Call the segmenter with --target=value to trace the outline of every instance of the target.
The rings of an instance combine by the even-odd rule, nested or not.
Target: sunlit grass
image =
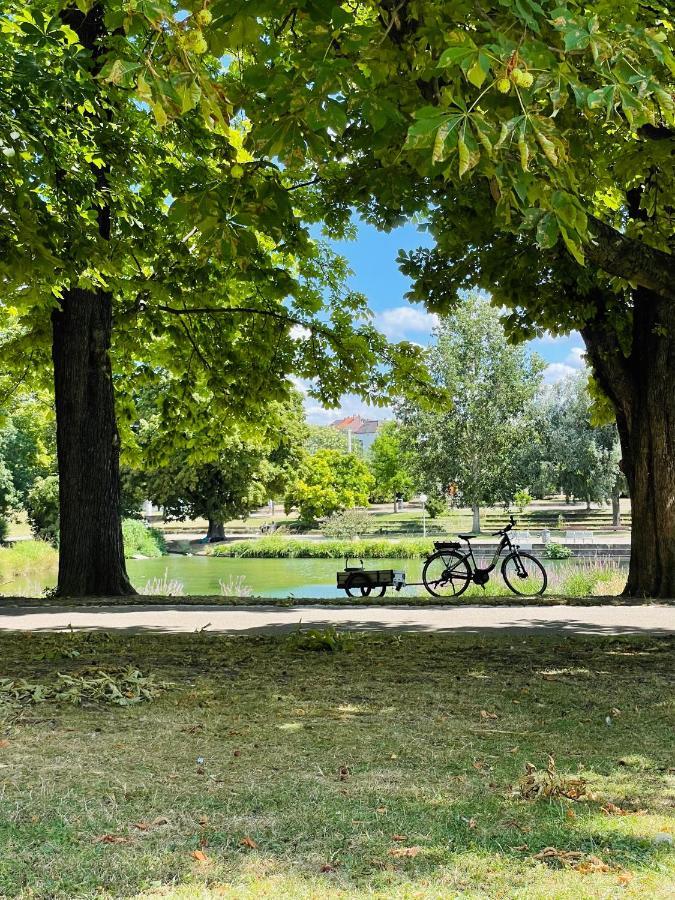
[[[660,833],[673,834],[672,642],[669,638],[533,639],[427,635],[359,636],[346,652],[309,652],[286,638],[231,638],[213,635],[117,636],[75,634],[0,636],[1,675],[49,684],[59,672],[131,664],[174,685],[156,701],[129,708],[44,704],[0,710],[0,897],[341,898],[493,898],[668,897],[674,873],[672,846],[654,841]],[[560,776],[586,779],[588,794],[575,802],[564,797],[524,801],[517,788],[529,762],[544,771],[551,752]],[[536,858],[547,846],[583,854],[579,869]]]

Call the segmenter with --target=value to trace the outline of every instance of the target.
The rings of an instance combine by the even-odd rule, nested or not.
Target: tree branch
[[[592,263],[609,274],[623,278],[631,283],[637,284],[669,300],[675,300],[675,288],[672,275],[675,259],[669,254],[622,234],[612,227],[596,217],[590,217],[591,227],[596,237],[584,247],[586,256]]]

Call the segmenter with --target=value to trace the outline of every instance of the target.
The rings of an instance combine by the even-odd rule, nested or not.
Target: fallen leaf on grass
[[[192,851],[192,857],[198,862],[202,864],[208,862],[209,858],[201,849],[196,849]]]
[[[389,852],[389,856],[400,858],[415,858],[421,851],[421,847],[417,846],[410,847],[404,847],[392,848]]]
[[[376,813],[382,815],[386,814],[388,808],[384,807],[379,807],[377,808],[376,809]]]
[[[630,815],[645,815],[647,811],[642,809],[634,810],[627,810],[620,807],[611,802],[608,802],[601,807],[601,811],[607,815],[625,816]]]
[[[533,858],[547,863],[554,862],[563,867],[571,868],[583,874],[598,873],[598,872],[605,873],[612,871],[612,867],[596,856],[592,855],[587,855],[580,851],[572,851],[562,850],[552,847],[548,847],[533,856]]]
[[[336,870],[334,866],[329,864],[324,864],[320,869],[321,874],[322,873],[328,873],[335,872]]]
[[[528,800],[536,800],[540,798],[546,798],[565,797],[573,800],[592,799],[592,795],[588,792],[585,778],[559,775],[553,756],[549,755],[547,767],[545,771],[538,771],[536,767],[530,763],[525,764],[526,773],[521,779],[515,791],[522,798]]]
[[[392,836],[392,840],[396,842],[401,842],[405,840],[406,839],[404,835],[399,834],[395,834],[393,835]]]
[[[484,709],[480,711],[480,718],[485,719],[496,720],[499,716],[495,713],[484,710]]]
[[[525,852],[529,850],[529,845],[527,844],[523,844],[521,845],[515,846],[511,849],[514,851],[521,852]]]
[[[258,847],[257,843],[253,839],[247,836],[241,840],[240,845],[252,849],[257,849]]]
[[[576,818],[576,814],[573,809],[568,809],[566,812],[566,817],[571,820],[575,820]]]
[[[618,883],[621,885],[627,885],[632,881],[634,877],[632,873],[626,871],[622,873],[618,876]]]
[[[344,766],[341,766],[338,771],[338,777],[340,781],[346,781],[349,777],[350,773],[348,767]]]
[[[131,843],[131,838],[125,836],[112,834],[104,834],[94,838],[93,843],[118,844],[124,844]]]
[[[6,739],[1,739],[0,742],[0,749],[5,749],[10,746],[10,741]]]
[[[146,822],[135,822],[137,823],[133,823],[132,827],[137,829],[138,830],[145,831],[149,830],[150,826],[150,823]]]

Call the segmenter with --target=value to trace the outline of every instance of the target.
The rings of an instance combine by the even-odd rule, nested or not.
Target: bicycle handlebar
[[[492,533],[492,536],[502,536],[511,530],[512,530],[515,525],[515,520],[512,514],[509,518],[510,519],[509,524],[505,528],[494,533]]]

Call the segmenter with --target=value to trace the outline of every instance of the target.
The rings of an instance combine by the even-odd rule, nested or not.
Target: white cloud
[[[438,316],[412,306],[407,305],[391,308],[377,314],[374,321],[375,326],[391,340],[407,340],[411,333],[418,335],[422,333],[430,334],[432,330],[438,323]]]
[[[565,378],[578,373],[579,369],[565,363],[553,363],[548,365],[544,372],[544,379],[545,383],[552,384],[562,380]]]
[[[585,348],[581,347],[572,347],[569,352],[566,361],[567,364],[577,369],[583,369],[585,366]]]

